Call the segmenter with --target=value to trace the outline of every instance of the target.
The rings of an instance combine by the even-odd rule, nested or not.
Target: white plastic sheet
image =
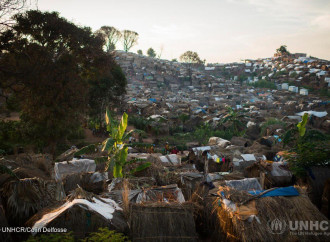
[[[304,113],[308,113],[309,115],[313,115],[320,118],[327,116],[328,112],[327,114],[327,111],[320,112],[318,111],[314,111],[310,110],[312,111],[305,111],[295,114],[301,116],[305,115],[304,114]]]
[[[254,155],[252,154],[241,154],[241,157],[246,161],[256,161],[256,159]]]
[[[76,159],[73,160],[68,162],[67,161],[55,163],[54,167],[55,175],[55,180],[59,181],[63,179],[66,175],[84,172],[95,172],[96,166],[95,162],[94,160],[84,159],[74,160]]]
[[[292,177],[292,173],[289,171],[281,168],[280,166],[285,164],[282,162],[273,162],[272,165],[272,169],[271,174],[272,176],[281,177]]]
[[[113,213],[117,210],[122,210],[117,204],[116,202],[111,199],[109,199],[103,198],[104,202],[98,199],[94,198],[93,197],[93,202],[83,199],[75,199],[71,202],[67,202],[53,212],[45,214],[42,218],[35,223],[32,228],[35,232],[32,232],[33,235],[37,233],[36,231],[44,227],[59,216],[68,209],[73,206],[77,204],[78,205],[83,205],[82,208],[85,208],[85,206],[89,209],[94,211],[98,213],[105,218],[109,220],[113,219]]]
[[[228,186],[237,190],[243,191],[258,190],[262,190],[262,188],[260,184],[256,178],[244,178],[246,179],[238,180],[231,180],[225,181],[227,186]]]
[[[174,165],[179,165],[181,164],[181,160],[179,158],[176,154],[169,154],[171,155],[161,156],[160,155],[160,160],[165,163],[168,163]]]

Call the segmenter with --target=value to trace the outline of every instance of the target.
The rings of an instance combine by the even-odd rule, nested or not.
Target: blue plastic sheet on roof
[[[153,102],[157,102],[157,100],[153,98],[150,98],[149,101]]]
[[[292,186],[288,186],[290,187],[283,187],[272,190],[260,196],[261,197],[267,197],[284,196],[299,196],[299,193],[297,189]],[[258,190],[254,191],[247,191],[252,195],[257,195],[265,191],[266,190]]]

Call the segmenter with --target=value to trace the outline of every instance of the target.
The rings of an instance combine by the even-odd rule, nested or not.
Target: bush
[[[302,177],[306,176],[306,172],[310,167],[317,166],[329,166],[330,157],[330,153],[329,142],[299,142],[296,147],[292,149],[293,154],[286,157],[290,165],[290,169],[293,173],[293,174],[297,176]]]
[[[115,232],[117,231],[110,230],[107,228],[99,228],[98,232],[91,233],[89,236],[79,241],[86,242],[101,242],[105,241],[116,242],[126,242],[130,241],[127,236],[121,233]],[[75,240],[73,235],[71,231],[67,233],[59,233],[43,234],[36,236],[30,236],[26,242],[74,242]]]
[[[73,242],[75,241],[71,231],[68,233],[58,233],[48,234],[44,234],[37,236],[30,236],[26,242],[64,242]]]
[[[105,241],[114,242],[120,242],[129,241],[128,237],[121,233],[115,232],[117,231],[110,230],[107,228],[99,228],[99,231],[97,232],[91,233],[89,237],[86,238],[82,241],[87,242],[101,242]]]
[[[23,140],[23,136],[21,130],[22,130],[22,126],[20,122],[18,121],[0,121],[0,149],[3,150],[3,153],[8,154],[12,154],[15,147],[16,147],[24,143]]]
[[[286,123],[278,119],[274,118],[269,118],[266,122],[261,125],[261,134],[264,135],[267,128],[272,125],[279,125],[283,127],[284,129],[286,125]]]
[[[84,139],[85,137],[84,129],[81,126],[76,129],[71,131],[68,136],[68,138],[67,136],[68,140],[71,140]]]
[[[133,116],[131,114],[128,118],[128,121],[129,125],[133,125],[136,129],[139,129],[147,132],[149,130],[147,130],[149,126],[150,125],[152,120],[149,120],[142,117],[137,116]]]

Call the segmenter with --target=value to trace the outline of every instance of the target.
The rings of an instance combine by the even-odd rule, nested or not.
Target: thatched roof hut
[[[27,178],[9,182],[4,185],[3,190],[2,196],[4,199],[6,215],[9,222],[15,224],[19,225],[23,225],[26,221],[29,218],[43,208],[54,204],[64,199],[65,195],[62,184],[51,180],[45,181],[39,178]]]
[[[49,228],[65,228],[69,231],[72,231],[76,238],[84,238],[88,233],[95,232],[101,227],[108,227],[119,232],[125,232],[127,225],[123,215],[122,210],[117,203],[110,199],[106,198],[102,198],[83,190],[83,189],[79,187],[69,195],[67,201],[63,204],[44,209],[32,217],[26,224],[34,230],[33,235],[40,229],[44,227]]]
[[[195,229],[195,223],[193,215],[193,208],[192,204],[186,203],[182,204],[174,203],[150,203],[148,204],[131,204],[130,211],[130,224],[132,241],[197,241],[197,237]]]
[[[260,160],[245,168],[244,173],[247,177],[263,177],[264,187],[267,188],[277,187],[288,186],[293,184],[293,176],[291,172],[286,164],[282,162],[278,162],[266,161]]]
[[[82,172],[83,173],[77,173],[66,175],[63,180],[63,184],[66,194],[68,194],[72,191],[76,189],[78,185],[88,192],[92,192],[96,194],[99,194],[105,190],[106,186],[106,181],[108,178],[108,173],[104,172],[103,173],[97,172],[90,172],[86,173]]]
[[[209,209],[209,212],[213,211],[214,217],[216,219],[214,231],[219,232],[214,234],[214,239],[218,240],[239,241],[312,241],[324,241],[330,238],[325,233],[330,231],[323,231],[307,230],[301,230],[301,223],[311,222],[320,224],[323,221],[329,223],[326,217],[319,212],[317,208],[313,205],[303,190],[292,187],[284,188],[280,188],[294,193],[278,196],[276,194],[279,190],[268,190],[268,196],[267,192],[251,194],[244,190],[239,190],[226,186],[220,186],[218,192],[218,198],[214,199],[212,205]],[[321,233],[316,236],[311,234],[310,232]],[[271,192],[274,196],[270,196]]]

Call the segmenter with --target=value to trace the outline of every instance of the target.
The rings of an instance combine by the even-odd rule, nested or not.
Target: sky
[[[319,58],[330,60],[330,0],[162,0],[55,0],[38,0],[38,9],[42,11],[57,11],[62,16],[78,25],[91,27],[94,31],[105,25],[115,27],[120,30],[126,29],[136,31],[139,35],[138,44],[131,49],[132,53],[140,49],[145,53],[151,46],[158,54],[163,47],[162,58],[167,59],[179,58],[181,54],[188,50],[197,52],[201,59],[205,59],[209,63],[224,63],[240,61],[244,59],[253,59],[273,56],[275,50],[285,44],[290,52],[306,53]],[[122,49],[122,43],[117,43],[117,49]]]

